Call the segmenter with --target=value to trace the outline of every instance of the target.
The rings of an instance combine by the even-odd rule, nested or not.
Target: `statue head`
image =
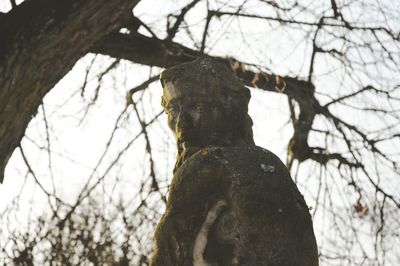
[[[252,133],[252,121],[248,114],[248,104],[250,97],[250,92],[237,78],[224,62],[206,57],[201,57],[191,62],[182,64],[165,70],[161,73],[160,78],[163,88],[162,105],[168,115],[168,125],[174,133],[177,140],[179,153],[183,150],[193,147],[202,148],[209,146],[231,146],[254,145]]]

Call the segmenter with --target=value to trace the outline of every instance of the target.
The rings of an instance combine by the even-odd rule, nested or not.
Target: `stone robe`
[[[201,149],[187,159],[183,163],[175,172],[171,186],[166,211],[158,225],[155,236],[155,249],[151,265],[160,266],[218,265],[223,266],[235,265],[252,266],[318,266],[318,253],[309,210],[303,197],[292,180],[287,169],[277,156],[266,150],[256,146],[242,146],[240,147],[213,147]],[[197,237],[205,222],[210,211],[219,201],[225,203],[217,215],[216,220],[209,225],[203,257],[206,262],[198,264],[193,257],[193,251],[196,247]]]

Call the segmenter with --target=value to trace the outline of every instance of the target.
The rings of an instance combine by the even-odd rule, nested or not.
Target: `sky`
[[[148,67],[134,66],[128,62],[123,62],[111,77],[101,81],[102,85],[100,96],[95,104],[89,108],[88,118],[81,121],[88,99],[82,99],[79,90],[84,82],[86,69],[93,59],[95,55],[88,55],[76,63],[74,67],[46,96],[44,100],[44,107],[39,108],[37,115],[30,123],[26,132],[26,137],[21,141],[31,164],[37,168],[39,181],[51,192],[53,185],[50,176],[54,176],[56,190],[73,200],[82,185],[96,164],[100,154],[104,148],[104,143],[110,135],[116,119],[125,106],[126,90],[142,82],[149,74]],[[249,111],[254,123],[253,131],[255,140],[258,145],[270,149],[284,160],[286,151],[286,144],[292,133],[288,124],[287,98],[275,93],[266,93],[256,89],[251,89],[252,97],[249,107]],[[8,204],[19,192],[22,184],[26,183],[24,189],[32,193],[23,193],[29,203],[33,197],[38,202],[41,194],[30,177],[26,178],[26,168],[19,151],[16,149],[6,169],[4,182],[0,187],[0,193],[2,197],[0,204],[0,210],[5,208]],[[161,85],[156,82],[151,86],[147,101],[148,105],[143,105],[143,113],[147,115],[147,119],[155,115],[155,110],[160,111]],[[135,9],[135,14],[149,20],[150,24],[159,22],[157,18],[180,5],[173,4],[168,8],[161,10],[153,9],[153,3],[140,5]],[[47,138],[43,121],[43,109],[54,139],[51,140],[53,172],[49,171],[49,163],[47,154],[32,141],[33,140],[44,146]],[[110,59],[104,56],[97,56],[98,69],[94,71],[91,82],[86,90],[87,94],[91,94],[97,85],[95,74],[110,63]],[[123,129],[116,145],[120,147],[125,142],[119,139],[138,134],[138,124],[131,120],[133,125],[129,125],[127,130]],[[164,122],[163,131],[168,139],[163,141],[172,144],[173,149],[169,150],[170,158],[174,158],[175,152],[172,136],[166,128],[166,115],[160,119]],[[132,154],[133,158],[143,161],[143,150],[138,149],[139,155]],[[191,14],[190,18],[195,22],[202,19],[202,14]],[[7,1],[3,1],[0,5],[0,10],[6,10],[9,6]],[[234,46],[241,47],[240,43],[233,44],[226,41],[232,48],[228,46],[227,55]],[[173,159],[163,166],[170,170],[173,164]],[[136,172],[133,168],[139,169],[138,165],[131,165],[131,171]],[[48,203],[43,198],[44,206]],[[154,73],[161,70],[155,68]]]
[[[88,180],[90,185],[107,173],[103,186],[106,195],[117,199],[125,197],[128,202],[138,190],[148,176],[148,157],[145,152],[145,143],[143,137],[138,138],[118,163],[109,169],[110,164],[124,147],[140,132],[141,128],[132,108],[118,122],[111,146],[97,170],[93,170],[104,152],[118,117],[125,108],[127,91],[162,70],[133,64],[123,61],[103,79],[98,80],[97,75],[113,62],[111,58],[89,54],[79,60],[71,71],[44,97],[44,106],[40,107],[36,116],[29,124],[22,145],[29,161],[43,187],[49,191],[55,190],[58,195],[70,203],[74,202],[80,190]],[[229,20],[217,19],[213,21],[206,52],[221,56],[232,56],[243,61],[264,65],[266,70],[283,75],[295,75],[306,80],[310,62],[307,57],[311,51],[311,44],[304,40],[306,36],[294,26],[282,29],[279,23],[241,18]],[[272,151],[285,161],[287,144],[293,132],[289,117],[287,96],[252,89],[249,111],[254,123],[253,130],[256,144]],[[318,92],[318,99],[323,103],[330,101],[326,94],[333,96],[342,95],[358,88],[359,84],[366,84],[377,80],[388,86],[399,81],[387,68],[375,69],[371,65],[366,76],[357,69],[350,76],[338,61],[321,56],[315,70],[315,82]],[[26,225],[26,219],[32,210],[39,216],[48,206],[47,199],[29,174],[19,151],[16,149],[6,169],[4,184],[0,185],[0,212],[9,206],[10,201],[23,190],[22,196],[19,200],[21,209],[19,213],[21,226]],[[166,115],[162,114],[159,120],[150,126],[152,130],[150,137],[152,141],[157,171],[161,177],[161,187],[165,192],[172,175],[172,169],[175,161],[176,149],[172,134],[167,130]],[[159,1],[142,1],[133,11],[161,38],[165,37],[166,22],[164,18],[171,10],[179,10],[186,1],[173,1],[169,2]],[[141,118],[148,122],[161,111],[160,99],[162,90],[159,83],[155,82],[144,92],[134,94],[134,100],[139,102],[138,107]],[[309,180],[318,168],[313,163],[299,170],[299,188],[305,195],[311,208],[319,183]],[[390,117],[362,117],[360,112],[351,112],[345,107],[331,108],[348,121],[357,123],[366,128],[372,128],[384,122],[390,123]],[[188,14],[187,22],[197,41],[202,35],[205,14],[203,9],[199,8]],[[355,104],[378,106],[382,104],[374,95],[354,99]],[[339,189],[333,197],[353,195],[351,190],[340,190],[343,181],[326,174]],[[248,1],[244,8],[265,15],[271,14],[271,9],[258,7],[254,9],[255,1]],[[330,1],[302,1],[317,11],[326,7]],[[372,12],[367,16],[354,10],[353,15],[361,20],[365,17],[368,23],[381,20]],[[176,37],[177,41],[194,46],[186,31],[182,31]],[[400,183],[392,182],[389,188],[400,197]],[[89,81],[83,91],[82,87],[87,70],[93,60],[93,65],[88,74]],[[305,21],[313,20],[313,15],[306,12],[297,15]],[[0,0],[0,11],[6,11],[9,6],[8,0]],[[90,105],[100,82],[101,86],[97,101]],[[341,42],[333,42],[326,47],[341,49]],[[332,225],[327,217],[318,217],[318,222]],[[352,204],[352,198],[341,206],[343,210]],[[384,178],[392,181],[393,175],[383,173]],[[46,152],[50,139],[51,160]],[[321,229],[318,236],[321,242],[325,232]],[[381,1],[388,6],[397,1]],[[316,126],[324,126],[324,121],[317,121]],[[397,151],[399,147],[393,146],[386,149]],[[140,33],[149,35],[142,26]],[[360,59],[367,60],[373,58],[373,52],[370,58],[366,56]],[[351,36],[361,40],[367,36]],[[321,41],[329,42],[327,34]],[[216,5],[217,1],[210,1],[210,5]],[[339,144],[332,149],[342,149]],[[230,1],[231,5],[240,1]],[[400,9],[396,5],[392,10]],[[160,5],[164,8],[153,8]]]

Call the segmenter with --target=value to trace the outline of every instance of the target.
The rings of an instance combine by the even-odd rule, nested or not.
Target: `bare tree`
[[[34,180],[47,199],[48,215],[36,220],[38,226],[16,235],[10,227],[10,238],[20,242],[10,242],[3,252],[10,261],[28,263],[46,244],[38,244],[49,235],[55,238],[75,237],[63,230],[81,218],[82,209],[87,208],[87,218],[92,215],[102,190],[111,193],[113,184],[121,181],[118,177],[133,150],[141,150],[145,162],[136,204],[142,208],[140,212],[129,212],[119,203],[106,203],[120,213],[118,224],[128,226],[121,217],[128,214],[143,222],[129,224],[132,231],[140,223],[152,225],[158,219],[167,191],[167,172],[156,167],[163,160],[172,162],[158,140],[160,110],[149,109],[152,90],[160,68],[188,61],[204,54],[225,59],[245,85],[287,98],[287,126],[281,130],[293,132],[287,143],[287,165],[311,206],[319,244],[321,265],[394,265],[400,261],[400,255],[393,244],[398,241],[400,200],[399,189],[399,122],[400,80],[399,76],[400,26],[397,18],[400,7],[393,1],[336,1],[198,1],[164,2],[147,4],[139,1],[67,1],[27,0],[20,4],[10,1],[10,11],[0,14],[0,107],[0,170],[1,174],[15,148],[24,166],[21,172]],[[136,70],[143,73],[145,67],[150,75],[138,74],[144,83],[137,85],[119,80],[113,83],[114,95],[127,96],[128,102],[120,101],[119,110],[99,158],[87,175],[86,183],[71,201],[36,173],[34,161],[21,141],[30,119],[37,113],[35,120],[41,121],[42,139],[24,139],[42,150],[49,169],[56,168],[53,162],[59,154],[51,148],[57,135],[50,104],[43,104],[43,98],[77,61],[86,71],[86,78],[66,99],[80,99],[78,121],[88,121],[95,105],[110,86],[106,80],[116,76],[115,71],[128,78]],[[120,130],[133,125],[140,129],[121,145],[116,142]],[[150,248],[144,246],[140,253],[128,246],[132,263],[137,264],[141,257],[145,258]],[[50,250],[65,250],[67,240],[59,240]],[[140,237],[151,237],[151,229],[139,230]],[[46,231],[40,240],[29,241],[35,231],[39,234]],[[2,215],[3,221],[12,214],[13,204]],[[97,221],[101,221],[106,213],[100,208]],[[56,173],[45,175],[52,180],[58,179]],[[41,226],[42,219],[58,221],[54,224],[46,222]],[[121,261],[125,255],[117,254],[114,261]],[[123,245],[127,239],[109,245]],[[109,256],[99,251],[95,257]],[[86,222],[87,229],[96,225]],[[101,229],[102,235],[112,234]],[[56,259],[49,255],[44,260]]]

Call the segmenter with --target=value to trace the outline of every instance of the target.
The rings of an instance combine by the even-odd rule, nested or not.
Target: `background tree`
[[[156,81],[160,69],[193,59],[202,54],[225,58],[242,81],[254,89],[256,108],[262,112],[255,124],[256,141],[272,130],[264,115],[273,112],[271,97],[279,103],[280,118],[285,120],[275,138],[287,151],[273,150],[283,158],[312,209],[322,265],[397,265],[400,259],[395,243],[399,241],[399,125],[400,80],[399,76],[400,26],[398,17],[400,6],[393,1],[340,1],[336,0],[322,1],[152,1],[72,1],[28,0],[21,3],[2,3],[4,12],[0,14],[0,169],[2,173],[12,153],[16,149],[7,169],[4,186],[21,187],[14,200],[2,209],[2,221],[0,261],[9,264],[55,261],[60,264],[100,263],[145,264],[151,245],[152,227],[162,212],[174,158],[167,150],[174,150],[169,135],[164,134],[166,124],[159,105],[159,86]],[[79,152],[67,148],[72,143],[83,146]],[[72,128],[96,130],[76,133]],[[32,199],[32,211],[23,203]]]

